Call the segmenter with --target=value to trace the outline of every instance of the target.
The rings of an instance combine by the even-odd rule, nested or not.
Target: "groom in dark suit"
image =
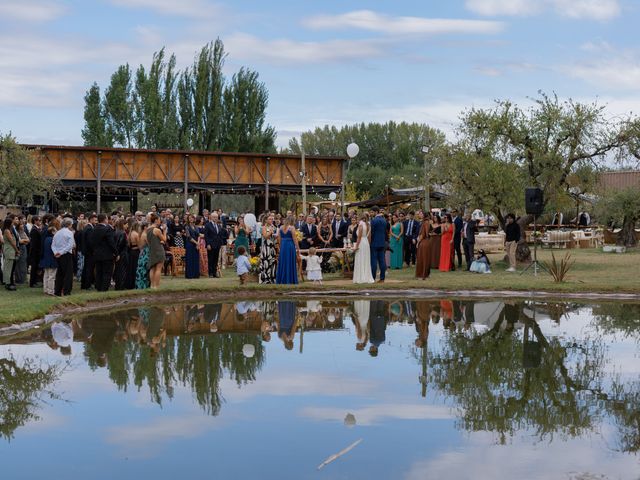
[[[478,230],[477,226],[476,221],[471,218],[471,215],[467,214],[465,217],[465,221],[464,223],[462,232],[463,236],[463,245],[465,254],[465,258],[467,265],[467,271],[469,271],[474,258],[475,234]]]
[[[421,227],[421,223],[414,219],[415,215],[413,211],[410,211],[408,215],[408,219],[403,222],[404,232],[404,260],[408,267],[409,266],[416,263],[416,248],[417,240]]]
[[[375,216],[371,221],[370,229],[371,227],[371,263],[372,275],[375,281],[378,264],[380,269],[380,278],[379,282],[383,283],[385,279],[386,265],[385,255],[387,223],[384,217],[377,206],[372,207]]]

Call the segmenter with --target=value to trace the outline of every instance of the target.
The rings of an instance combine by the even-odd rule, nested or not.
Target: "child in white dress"
[[[312,247],[309,250],[309,256],[300,256],[306,260],[306,265],[307,279],[319,284],[322,285],[322,276],[321,263],[322,259],[316,254],[316,248]]]

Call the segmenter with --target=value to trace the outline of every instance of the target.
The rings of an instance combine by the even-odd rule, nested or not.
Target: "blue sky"
[[[524,104],[539,91],[557,92],[559,96],[607,104],[610,116],[640,111],[640,48],[637,31],[640,20],[640,0],[542,0],[358,1],[350,0],[317,2],[181,0],[0,0],[0,133],[13,132],[22,143],[81,144],[83,95],[94,80],[106,87],[110,75],[120,63],[149,65],[152,53],[164,46],[176,54],[180,67],[190,64],[196,51],[207,42],[220,36],[229,55],[225,70],[229,76],[242,65],[258,71],[270,93],[268,120],[278,131],[278,145],[285,145],[290,137],[315,126],[387,120],[424,122],[452,134],[460,110],[470,106],[489,106],[495,98],[508,98]]]

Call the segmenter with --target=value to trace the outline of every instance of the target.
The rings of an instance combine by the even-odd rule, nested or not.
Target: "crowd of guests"
[[[427,279],[432,268],[447,272],[462,268],[464,255],[467,271],[490,272],[490,263],[483,251],[474,257],[475,236],[478,230],[477,221],[470,215],[461,216],[456,209],[438,214],[421,211],[386,210],[375,207],[368,211],[348,211],[342,216],[331,209],[313,209],[311,214],[294,216],[290,210],[284,215],[274,211],[264,212],[257,218],[252,214],[240,215],[232,221],[222,210],[176,215],[169,208],[159,211],[153,206],[150,212],[97,214],[26,216],[8,215],[2,225],[3,283],[8,290],[16,290],[15,284],[28,283],[31,288],[41,285],[46,294],[60,296],[72,294],[74,277],[84,291],[93,288],[98,291],[155,288],[159,287],[163,271],[167,273],[178,254],[184,262],[185,278],[219,277],[226,264],[227,250],[232,249],[240,282],[245,283],[250,273],[256,274],[261,284],[296,284],[304,271],[310,281],[322,282],[322,274],[328,272],[331,256],[345,249],[353,253],[350,262],[354,283],[384,282],[388,271],[414,266],[416,278]],[[509,271],[515,270],[515,249],[521,235],[513,215],[508,215],[506,225],[506,248],[510,263]]]

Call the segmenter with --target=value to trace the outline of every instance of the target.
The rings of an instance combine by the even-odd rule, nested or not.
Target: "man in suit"
[[[300,249],[308,249],[318,243],[317,231],[317,227],[313,222],[313,215],[308,215],[306,222],[302,226],[300,230],[303,234],[303,238],[300,244]]]
[[[372,357],[376,357],[378,354],[379,346],[386,341],[386,313],[385,302],[381,300],[372,300],[370,306],[369,320],[370,340],[370,344],[369,353]]]
[[[30,234],[30,247],[28,255],[28,260],[30,267],[30,276],[29,287],[36,287],[41,280],[40,275],[39,263],[42,255],[43,240],[42,233],[42,222],[39,216],[33,216],[32,221],[33,225]]]
[[[469,271],[474,258],[475,235],[477,228],[476,221],[471,218],[471,215],[467,214],[465,217],[465,221],[463,227],[463,240],[462,240],[467,268],[466,270]]]
[[[415,213],[411,210],[408,215],[408,219],[403,222],[404,232],[404,259],[407,266],[415,265],[416,261],[416,250],[417,238],[419,234],[421,226],[421,223],[415,219]]]
[[[461,250],[462,232],[464,224],[463,220],[460,216],[458,210],[454,209],[452,213],[454,217],[453,220],[454,229],[453,244],[455,255],[457,255],[458,265],[458,269],[462,268],[462,254]]]
[[[295,223],[295,228],[300,231],[305,223],[305,218],[304,213],[302,213],[298,215],[298,218]]]
[[[114,229],[108,223],[106,215],[102,213],[97,216],[97,223],[90,237],[90,246],[93,253],[93,257],[95,266],[95,282],[97,291],[108,291],[113,273],[114,261],[118,261]]]
[[[370,223],[371,233],[371,263],[372,275],[375,281],[378,265],[380,269],[380,278],[379,283],[383,283],[385,279],[386,265],[385,255],[386,245],[387,222],[377,206],[373,206],[372,212],[376,215]]]
[[[226,229],[223,228],[217,213],[211,213],[209,222],[205,226],[205,241],[207,250],[208,264],[208,274],[209,278],[219,277],[218,268],[221,247],[226,243]]]
[[[344,240],[348,234],[348,224],[344,218],[339,215],[335,215],[331,220],[332,238],[332,248],[342,248],[344,245]]]
[[[88,223],[84,228],[82,232],[81,251],[84,257],[84,264],[81,279],[81,289],[86,290],[91,289],[95,281],[95,265],[93,252],[91,244],[91,237],[97,222],[97,215],[94,213],[89,216]]]

